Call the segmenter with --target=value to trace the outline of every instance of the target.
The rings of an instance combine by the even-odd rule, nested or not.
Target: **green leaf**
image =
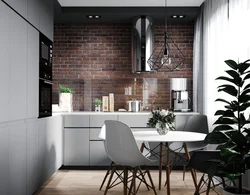
[[[220,117],[221,118],[219,118],[214,122],[214,126],[216,124],[226,124],[224,125],[229,124],[235,124],[235,121],[233,119]]]
[[[218,87],[218,89],[219,87],[218,92],[223,91],[235,97],[237,96],[237,92],[238,92],[236,88],[234,86],[230,85],[222,85]]]
[[[221,131],[233,129],[230,125],[219,125],[215,127],[213,131]]]
[[[245,129],[244,128],[243,133],[247,133],[247,137],[248,136],[250,135],[250,129]]]
[[[250,73],[246,75],[243,80],[245,81],[246,80],[250,78]]]
[[[239,72],[242,74],[249,68],[249,64],[245,62],[241,63],[238,65]]]
[[[238,65],[235,61],[231,60],[226,60],[225,63],[230,67],[235,70],[237,70],[238,66]]]
[[[247,60],[242,63],[246,63],[249,62],[250,62],[250,59]],[[248,63],[249,65],[250,67],[250,64]]]
[[[242,103],[248,102],[250,99],[250,95],[243,94],[242,96],[242,93],[239,97],[239,102]]]
[[[228,73],[231,77],[235,78],[240,77],[239,73],[233,70],[228,70],[224,72]]]
[[[240,154],[240,153],[232,149],[228,148],[221,148],[221,155],[224,156],[228,156],[233,154],[233,155],[237,154],[236,155]]]
[[[205,138],[204,142],[210,144],[221,144],[227,142],[227,141],[229,138],[228,136],[223,133],[219,131],[215,131],[217,132],[212,132],[208,134],[207,135]]]
[[[239,110],[242,111],[246,110],[249,106],[250,108],[250,102],[245,102],[247,103],[243,103],[242,106],[241,104]]]
[[[219,102],[218,101],[226,103],[230,105],[230,102],[220,98],[216,99],[215,101]]]
[[[223,76],[219,76],[221,77],[216,78],[216,80],[224,80],[232,83],[238,86],[238,84],[239,86],[241,82],[241,78],[238,77],[233,79]]]
[[[244,89],[241,94],[241,95],[248,94],[250,92],[250,88],[244,88]],[[250,87],[250,84],[249,85]]]
[[[226,117],[235,117],[234,112],[231,111],[233,110],[225,110],[227,111],[221,110],[220,110],[216,111],[217,112],[213,115],[217,116],[215,115],[222,115]]]
[[[245,146],[247,142],[245,136],[240,132],[236,130],[237,131],[233,131],[225,132],[225,134],[227,134],[232,140],[232,141],[236,143],[237,147],[241,146],[239,147]]]

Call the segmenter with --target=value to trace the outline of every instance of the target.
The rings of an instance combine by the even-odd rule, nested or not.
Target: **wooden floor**
[[[106,172],[102,170],[58,170],[49,180],[46,184],[39,189],[35,195],[103,195],[105,190],[99,191],[100,185],[104,176]],[[187,171],[185,181],[182,180],[182,171],[172,171],[171,176],[171,195],[194,195],[194,185],[191,176],[191,174]],[[158,190],[158,171],[154,170],[151,170],[151,174],[155,185],[157,190],[157,195],[166,195],[167,193],[166,187],[163,186],[161,190]],[[122,189],[123,191],[122,185],[119,185],[109,190],[107,195],[122,195]],[[142,185],[139,190],[138,195],[153,195],[153,190],[147,191],[145,185]],[[219,194],[222,194],[220,188],[218,188]],[[216,194],[212,190],[210,195]],[[163,183],[165,182],[165,178],[163,176]],[[200,177],[200,175],[198,172],[197,176]]]

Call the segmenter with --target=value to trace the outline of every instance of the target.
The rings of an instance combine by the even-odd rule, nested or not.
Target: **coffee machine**
[[[190,111],[189,104],[189,95],[187,89],[187,78],[172,78],[171,81],[171,107],[173,111],[178,112],[185,112]]]

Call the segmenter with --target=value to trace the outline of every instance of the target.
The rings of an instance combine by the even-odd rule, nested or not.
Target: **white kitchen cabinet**
[[[9,131],[6,126],[1,126],[0,129],[0,176],[0,194],[6,195],[9,194],[9,184],[10,180],[9,173],[9,166],[10,162],[9,155]],[[1,16],[1,11],[0,14]],[[0,19],[1,21],[1,17]]]
[[[54,6],[53,1],[49,0],[43,0],[42,4],[40,8],[39,26],[39,30],[47,37],[52,41],[53,41],[53,24],[54,26],[53,17],[53,8]]]
[[[9,114],[9,120],[11,121],[18,120],[26,118],[27,100],[27,33],[27,22],[14,12],[14,11],[10,10],[10,29],[9,34],[10,44],[10,55],[11,55],[9,63],[9,71],[10,71],[8,83],[9,83],[8,90],[9,88],[9,104],[8,108]]]
[[[29,119],[31,120],[27,120],[27,194],[33,194],[39,187],[38,168],[38,120],[36,119]]]
[[[9,5],[23,17],[26,19],[27,19],[27,0],[5,0],[5,2]]]
[[[0,101],[0,123],[8,120],[9,104],[8,105],[9,96],[9,92],[8,94],[9,88],[9,57],[10,59],[9,42],[10,38],[9,31],[9,20],[10,10],[1,0],[0,3],[0,27],[1,25],[0,32],[0,41],[1,45],[0,50],[0,57],[1,61],[0,66],[0,86],[1,90]]]
[[[64,165],[79,166],[85,165],[89,165],[89,129],[87,128],[64,128]]]
[[[38,29],[39,29],[40,11],[41,6],[43,5],[43,1],[39,0],[27,0],[27,20]]]
[[[26,130],[26,125],[24,121],[18,121],[16,122],[12,122],[14,123],[9,126],[8,125],[9,137],[9,167],[10,175],[9,180],[10,178],[9,187],[9,194],[14,195],[18,194],[19,195],[26,195],[26,179],[27,173],[26,169],[27,157],[27,149],[26,145],[27,141]]]
[[[39,71],[39,32],[34,28],[30,25],[28,23],[28,55],[27,62],[28,60],[27,69],[27,118],[36,118],[38,117],[39,99]]]

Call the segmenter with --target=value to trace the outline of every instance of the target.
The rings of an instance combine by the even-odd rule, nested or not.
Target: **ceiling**
[[[58,0],[61,6],[68,7],[94,7],[110,7],[114,6],[123,7],[123,6],[128,7],[134,7],[134,6],[138,7],[151,6],[151,7],[164,6],[167,4],[167,6],[200,6],[203,2],[205,0],[125,0],[127,1],[121,0],[83,0]]]
[[[165,14],[167,17],[167,23],[169,24],[173,23],[178,24],[193,23],[200,9],[200,4],[205,0],[168,0],[169,4],[176,6],[168,6],[167,9],[164,5],[162,6],[155,6],[158,3],[154,3],[154,6],[127,6],[125,4],[118,6],[113,6],[117,4],[112,4],[112,6],[107,6],[110,5],[106,2],[116,2],[119,0],[105,0],[107,1],[99,0],[54,0],[54,19],[55,23],[62,23],[83,24],[90,23],[94,24],[121,23],[132,23],[132,18],[136,16],[144,15],[151,16],[155,24],[164,24],[164,20]],[[99,15],[102,17],[99,19],[90,19],[86,17],[89,15]],[[185,15],[184,19],[174,19],[170,17],[173,15]],[[157,0],[140,0],[149,4]],[[100,5],[96,6],[97,2],[102,2]],[[130,2],[136,0],[128,0],[126,2]],[[105,7],[102,3],[105,2]],[[82,5],[84,1],[84,7]]]

